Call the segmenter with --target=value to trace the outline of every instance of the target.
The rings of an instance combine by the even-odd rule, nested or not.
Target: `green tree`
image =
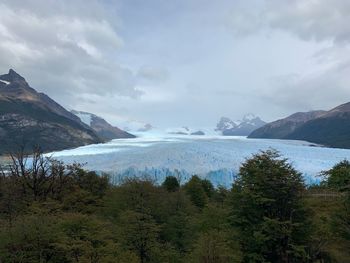
[[[335,226],[336,230],[344,240],[350,241],[350,193],[347,193],[347,194],[343,200],[341,208],[337,211],[339,212],[335,214],[334,219]]]
[[[167,176],[164,181],[162,185],[168,192],[174,192],[179,190],[180,186],[180,185],[177,178],[174,176]]]
[[[1,222],[0,235],[0,262],[29,262],[27,263],[36,262],[67,262],[64,254],[61,250],[57,249],[54,245],[58,239],[58,232],[55,223],[58,223],[54,217],[41,214],[39,215],[23,215],[19,216],[9,225],[4,222]]]
[[[124,211],[120,217],[119,230],[119,235],[120,241],[124,246],[125,248],[130,250],[137,254],[141,263],[147,262],[151,262],[159,246],[158,240],[159,234],[159,228],[154,220],[151,216],[144,213],[137,212],[133,211]]]
[[[194,218],[197,210],[190,200],[187,194],[182,190],[178,190],[180,191],[168,193],[163,199],[166,202],[163,206],[162,210],[164,221],[161,222],[162,225],[161,230],[161,236],[162,242],[170,242],[172,246],[176,248],[179,253],[183,254],[189,251],[193,242],[194,235],[196,234],[196,227],[194,222]]]
[[[214,193],[214,189],[215,191],[213,184],[207,179],[203,179],[201,180],[202,186],[206,194],[210,199]]]
[[[206,205],[208,201],[208,197],[206,193],[206,191],[203,186],[203,182],[202,181],[198,176],[194,175],[185,185],[184,187],[186,192],[189,196],[194,205],[198,207],[198,208],[202,208]]]
[[[14,219],[15,221],[16,216],[26,209],[26,202],[23,194],[21,185],[16,178],[9,176],[4,175],[0,175],[0,218],[4,218],[11,226]]]
[[[72,175],[73,178],[80,188],[85,190],[96,196],[100,197],[104,196],[110,185],[109,184],[109,179],[108,175],[105,174],[99,175],[95,172],[91,171],[88,172],[83,169],[78,165],[74,165],[70,168],[73,170]]]
[[[239,237],[242,249],[244,262],[306,262],[307,256],[305,247],[308,240],[308,227],[307,214],[301,198],[301,193],[304,189],[303,181],[300,173],[295,170],[292,166],[275,151],[269,150],[255,155],[241,166],[237,179],[232,188],[232,225],[238,229]]]
[[[162,240],[170,242],[180,253],[186,253],[191,247],[193,240],[193,236],[195,232],[193,224],[189,215],[182,211],[178,211],[175,215],[170,216],[166,223],[162,226],[161,233]]]
[[[333,188],[340,191],[350,191],[350,162],[347,160],[343,160],[337,164],[331,169],[322,173],[322,174],[325,178],[325,182],[324,182],[328,187]]]
[[[113,255],[118,258],[115,254],[118,249],[118,245],[114,242],[113,237],[114,237],[112,227],[107,223],[98,219],[94,216],[89,215],[89,216],[76,213],[68,213],[60,216],[60,220],[57,227],[59,228],[60,237],[55,244],[58,249],[62,250],[70,262],[92,262],[96,263],[103,262],[107,262]]]
[[[36,208],[31,212],[34,214],[27,214],[17,217],[12,226],[6,224],[2,224],[0,230],[0,262],[51,262],[55,263],[74,262],[87,262],[91,263],[114,262],[137,262],[137,257],[131,253],[124,250],[114,241],[114,232],[112,227],[107,223],[90,215],[88,216],[77,213],[49,214],[44,209]]]
[[[210,232],[201,234],[196,242],[193,250],[189,257],[189,262],[197,263],[218,263],[241,262],[240,253],[235,254],[230,245],[227,238],[222,232],[212,231]]]

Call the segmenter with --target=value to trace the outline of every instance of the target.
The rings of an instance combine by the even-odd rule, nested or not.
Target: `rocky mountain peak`
[[[229,118],[225,117],[222,117],[217,125],[216,130],[216,131],[220,131],[223,135],[227,135],[244,136],[249,135],[253,130],[258,128],[262,126],[267,123],[263,121],[258,117],[253,114],[245,114],[242,120],[233,121]]]
[[[0,80],[6,81],[7,82],[11,82],[9,83],[13,82],[20,81],[25,81],[25,80],[22,76],[12,69],[10,69],[8,73],[3,75],[0,75]]]
[[[83,145],[102,142],[101,138],[89,127],[81,122],[79,118],[75,116],[45,94],[39,93],[34,89],[30,87],[23,77],[11,69],[8,73],[0,76],[0,141],[7,142],[0,145],[0,154],[12,151],[17,148],[22,141],[26,147],[25,151],[30,151],[33,146],[40,145],[43,151],[52,151],[81,146]]]
[[[221,131],[234,128],[237,127],[237,124],[230,119],[231,118],[225,117],[221,117],[220,120],[217,125],[216,130],[217,131]]]
[[[251,113],[247,113],[249,114],[244,115],[242,121],[249,122],[247,121],[251,121],[258,118],[258,117]]]

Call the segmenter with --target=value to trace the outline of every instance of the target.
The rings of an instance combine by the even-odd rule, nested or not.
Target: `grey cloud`
[[[164,82],[169,79],[169,74],[168,70],[163,67],[147,65],[143,65],[138,71],[137,75],[140,80],[145,81],[153,83],[160,83]]]
[[[269,0],[265,14],[271,27],[291,32],[303,39],[307,40],[311,39],[317,41],[329,40],[337,42],[350,42],[349,14],[350,12],[350,3],[348,0],[318,1],[305,0],[289,1],[285,1]]]
[[[101,96],[109,96],[113,95],[120,96],[138,97],[141,93],[136,87],[136,76],[130,69],[119,64],[116,60],[117,53],[123,45],[123,39],[118,35],[115,23],[118,19],[107,20],[110,16],[108,10],[96,1],[68,1],[38,0],[22,1],[13,0],[0,3],[1,14],[0,19],[0,58],[1,56],[0,67],[1,72],[7,71],[10,66],[29,79],[32,86],[53,96],[61,99],[64,104],[74,103],[82,94],[95,94]]]
[[[331,107],[349,98],[350,68],[348,15],[350,2],[346,0],[263,0],[210,1],[194,0],[165,1],[161,0],[138,1],[122,0],[0,0],[0,73],[12,67],[25,76],[33,87],[48,94],[67,107],[90,111],[112,117],[124,108],[129,116],[159,125],[214,125],[218,118],[224,114],[238,119],[246,112],[253,112],[268,120],[301,110]],[[235,37],[227,32],[227,24]]]
[[[262,29],[264,25],[263,13],[261,10],[242,8],[244,7],[236,7],[230,11],[227,16],[226,21],[226,25],[230,32],[237,36],[241,37],[245,37],[256,33]]]
[[[261,98],[271,102],[281,108],[292,111],[299,110],[321,109],[334,106],[338,103],[343,103],[350,99],[350,90],[349,86],[350,80],[350,58],[349,53],[350,45],[350,29],[349,25],[350,1],[346,0],[335,0],[331,1],[321,0],[317,1],[309,0],[266,0],[261,7],[256,9],[236,6],[235,11],[230,14],[229,25],[234,34],[239,37],[244,37],[264,32],[269,36],[277,31],[287,33],[304,41],[322,43],[327,47],[314,51],[314,55],[311,57],[320,68],[311,70],[304,74],[300,72],[276,76],[268,83],[268,87],[257,91]]]
[[[233,32],[238,35],[246,35],[253,34],[263,29],[276,29],[289,32],[305,40],[323,41],[328,40],[341,43],[350,41],[349,15],[350,11],[350,2],[347,0],[320,1],[306,0],[267,0],[263,6],[259,8],[251,8],[236,6],[229,15],[228,20],[228,24]]]
[[[350,83],[350,78],[341,70],[336,70],[333,68],[321,73],[304,76],[297,74],[293,74],[276,77],[271,79],[269,88],[259,91],[259,95],[267,101],[280,107],[290,111],[295,111],[296,108],[299,111],[303,111],[323,109],[329,109],[343,103],[347,102],[350,97],[350,90],[348,87],[348,83]]]

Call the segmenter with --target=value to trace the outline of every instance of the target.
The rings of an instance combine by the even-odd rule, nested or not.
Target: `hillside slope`
[[[106,140],[118,139],[123,138],[133,138],[137,137],[112,125],[102,118],[94,114],[86,112],[72,110],[71,112],[81,119],[80,120],[89,126],[102,138]]]
[[[253,131],[248,137],[251,138],[266,138],[279,139],[283,139],[287,137],[298,128],[304,124],[308,121],[316,118],[321,115],[325,113],[325,111],[313,111],[309,112],[299,112],[291,115],[283,119],[278,120],[267,124]]]
[[[311,142],[320,144],[331,147],[344,148],[350,148],[350,103],[346,103],[327,111],[317,111],[298,113],[292,115],[286,118],[268,124],[252,132],[249,136],[249,138],[261,138],[305,140]]]
[[[16,150],[20,147],[24,146],[28,150],[36,145],[40,145],[43,151],[50,151],[59,150],[76,147],[93,143],[98,143],[102,141],[91,128],[81,122],[79,118],[65,109],[45,94],[39,93],[29,86],[24,78],[11,69],[8,74],[0,75],[0,138],[1,142],[0,149],[0,154]]]
[[[299,127],[285,138],[289,139],[296,139],[309,141],[321,144],[328,146],[340,148],[350,148],[350,103],[346,103],[335,108],[323,114],[317,118],[311,120],[307,122],[303,125]]]

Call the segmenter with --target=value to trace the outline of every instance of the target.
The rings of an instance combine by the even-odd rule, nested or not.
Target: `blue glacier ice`
[[[290,161],[293,166],[302,173],[307,184],[317,183],[321,179],[318,175],[322,171],[330,168],[336,163],[344,159],[350,159],[350,150],[321,147],[307,142],[301,141],[257,139],[248,139],[244,137],[198,136],[180,136],[162,135],[164,136],[142,137],[131,139],[121,139],[102,144],[98,144],[52,153],[53,157],[68,163],[76,162],[85,164],[86,169],[110,174],[112,182],[119,183],[126,177],[134,176],[151,178],[160,184],[167,175],[174,175],[181,179],[182,183],[187,181],[194,173],[209,180],[215,185],[221,185],[228,187],[232,184],[242,162],[261,150],[272,148],[277,150]]]

